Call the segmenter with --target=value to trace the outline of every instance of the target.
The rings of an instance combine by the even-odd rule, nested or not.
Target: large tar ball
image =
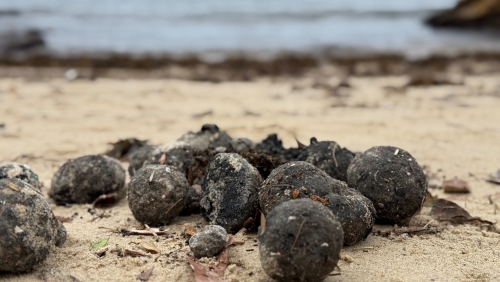
[[[258,171],[239,155],[234,153],[220,153],[209,163],[202,185],[202,198],[200,203],[202,215],[213,225],[219,225],[225,228],[228,232],[233,233],[238,231],[250,217],[254,217],[258,203],[258,197],[259,175]]]
[[[66,235],[64,227],[58,222],[47,203],[40,192],[29,184],[18,179],[8,179],[0,179],[0,271],[19,272],[29,271],[38,264],[46,259],[52,246],[56,245],[60,246],[65,240]]]
[[[258,239],[261,265],[265,272],[271,277],[280,281],[319,281],[327,277],[337,265],[343,242],[343,229],[331,210],[318,203],[308,199],[300,199],[293,201],[288,201],[278,206],[267,215],[265,226],[260,227]]]
[[[199,132],[189,132],[180,137],[177,141],[185,142],[190,144],[192,148],[201,151],[211,148],[224,147],[234,147],[233,139],[225,132],[220,130],[217,125],[213,124],[204,124]]]
[[[355,155],[345,148],[341,148],[335,141],[325,141],[317,142],[315,138],[311,138],[311,144],[304,149],[299,156],[298,159],[312,164],[324,171],[332,177],[339,180],[347,182],[347,170]]]
[[[404,224],[408,222],[411,217],[417,213],[421,207],[426,194],[426,178],[421,168],[413,157],[407,152],[399,148],[387,146],[379,146],[372,148],[361,154],[357,155],[349,167],[348,172],[348,182],[350,186],[356,189],[373,202],[373,204],[377,212],[377,218],[386,221]]]
[[[146,144],[131,153],[128,158],[129,160],[129,164],[128,171],[130,176],[133,176],[137,170],[138,170],[144,166],[152,156],[153,151],[158,147],[155,146]]]
[[[143,223],[155,226],[167,225],[178,215],[185,205],[190,187],[185,176],[175,166],[157,165],[147,165],[136,172],[129,184],[127,197],[129,206],[135,218],[139,221]]]
[[[40,190],[41,186],[38,180],[38,175],[33,172],[28,165],[24,164],[12,163],[2,163],[0,166],[0,179],[7,178],[17,178],[30,184],[34,188]]]
[[[332,178],[323,171],[307,162],[298,161],[284,164],[273,170],[262,186],[259,193],[259,202],[261,210],[264,214],[268,213],[281,203],[296,199],[305,198],[310,198],[321,202],[331,209],[340,222],[344,231],[344,245],[352,245],[366,238],[371,232],[375,219],[375,210],[372,203],[359,192],[354,189],[348,187],[346,183]]]
[[[124,187],[126,172],[119,162],[112,158],[102,155],[88,155],[79,158],[68,160],[64,165],[60,167],[52,178],[51,187],[49,194],[58,204],[73,203],[91,203],[101,195],[120,191]]]

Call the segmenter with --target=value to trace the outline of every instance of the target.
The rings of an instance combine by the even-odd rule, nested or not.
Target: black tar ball
[[[129,164],[128,171],[130,176],[133,176],[137,170],[138,170],[144,166],[152,156],[153,151],[158,147],[155,146],[146,144],[131,153],[128,158],[129,160]]]
[[[187,142],[193,149],[202,151],[210,148],[225,147],[234,147],[233,139],[225,132],[220,130],[217,125],[213,124],[204,124],[199,132],[189,132],[180,137],[177,141]]]
[[[262,212],[266,214],[282,203],[302,198],[307,198],[316,200],[329,207],[341,223],[344,233],[344,245],[352,245],[366,238],[371,232],[375,219],[375,210],[370,200],[354,189],[348,187],[345,182],[334,179],[323,171],[311,164],[306,162],[298,161],[284,164],[273,170],[262,186],[259,192],[259,204]]]
[[[95,199],[101,195],[120,191],[124,187],[126,174],[125,170],[118,161],[110,157],[102,155],[88,155],[82,157],[68,160],[64,165],[60,167],[52,178],[51,187],[49,194],[58,204],[73,203],[92,203]]]
[[[30,184],[34,188],[40,190],[41,186],[38,180],[38,176],[31,170],[29,166],[25,164],[11,163],[2,163],[0,166],[0,179],[5,178],[17,178]]]
[[[190,187],[185,176],[175,166],[157,165],[147,165],[139,169],[129,183],[127,196],[129,206],[135,218],[139,221],[143,223],[155,226],[159,226],[169,224],[174,218],[178,216],[186,203]]]
[[[60,246],[64,243],[66,235],[65,230],[61,223],[56,219],[49,206],[39,191],[26,182],[16,179],[6,178],[8,179],[0,179],[0,271],[19,272],[29,271],[37,265],[46,259],[52,246],[56,245]]]
[[[202,215],[213,225],[219,225],[225,228],[228,232],[233,233],[237,232],[250,217],[254,217],[258,203],[258,197],[259,175],[258,171],[239,155],[234,153],[220,153],[215,156],[208,166],[202,184],[202,198],[200,203]]]
[[[426,194],[426,178],[423,171],[414,158],[407,152],[399,148],[388,146],[378,146],[370,149],[363,153],[356,156],[348,169],[348,182],[350,186],[356,189],[373,202],[373,204],[377,212],[377,218],[386,221],[404,224],[408,222],[411,218],[421,207]]]
[[[319,281],[327,277],[330,272],[336,267],[343,242],[343,233],[341,225],[333,214],[331,210],[318,203],[308,199],[300,199],[286,202],[278,206],[267,215],[265,226],[260,227],[258,239],[261,265],[265,272],[271,277],[280,281]]]

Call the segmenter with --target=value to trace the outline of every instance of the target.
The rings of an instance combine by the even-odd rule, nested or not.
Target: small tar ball
[[[226,245],[226,240],[227,234],[226,230],[222,227],[217,225],[206,225],[202,231],[195,234],[190,238],[189,243],[190,248],[193,253],[197,258],[206,257],[211,257],[216,255],[222,251]]]
[[[265,226],[260,227],[258,239],[261,265],[265,272],[271,277],[280,281],[319,281],[327,277],[330,272],[336,267],[343,242],[343,233],[341,225],[333,214],[331,210],[318,203],[308,199],[300,199],[280,204],[267,215]]]
[[[124,187],[125,181],[125,176],[126,172],[119,162],[112,158],[102,155],[89,155],[70,160],[60,167],[52,178],[51,187],[49,194],[58,204],[73,203],[92,203],[95,199],[101,195],[120,191]]]
[[[138,170],[144,166],[152,156],[153,151],[158,147],[155,146],[146,144],[141,147],[130,154],[129,159],[129,164],[128,171],[130,176],[132,177],[135,173]]]
[[[24,164],[12,163],[2,163],[0,166],[0,179],[7,178],[17,178],[30,184],[34,188],[40,190],[41,186],[38,180],[38,175],[33,172],[28,165]]]
[[[157,165],[147,165],[139,169],[129,183],[127,196],[129,206],[135,218],[139,221],[143,223],[155,226],[167,225],[178,215],[185,205],[190,187],[185,176],[175,166]]]
[[[426,194],[426,178],[421,168],[413,157],[407,152],[399,148],[387,146],[379,146],[370,149],[363,153],[356,156],[348,169],[348,182],[350,186],[358,190],[366,197],[372,201],[377,213],[377,218],[386,221],[404,224],[408,222],[411,217],[417,213],[421,207]]]
[[[233,139],[225,132],[220,130],[217,125],[213,124],[206,124],[202,126],[201,130],[195,133],[193,132],[189,132],[180,137],[178,141],[189,143],[193,149],[203,151],[210,148],[227,147],[234,146]]]
[[[40,192],[29,184],[18,179],[0,179],[0,271],[21,272],[29,271],[37,265],[46,259],[52,246],[56,245],[60,246],[64,243],[66,234],[62,232],[64,228],[55,217],[47,203]]]
[[[202,185],[202,198],[200,202],[202,215],[212,224],[220,225],[226,229],[229,233],[234,233],[242,228],[246,220],[255,216],[258,203],[258,197],[259,175],[258,171],[239,155],[234,153],[220,153],[215,156],[213,160],[209,163]]]

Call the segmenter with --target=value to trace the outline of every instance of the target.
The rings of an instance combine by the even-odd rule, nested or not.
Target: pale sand
[[[0,161],[11,161],[23,154],[35,157],[18,159],[29,164],[45,185],[43,191],[57,216],[79,215],[70,223],[65,223],[69,237],[62,248],[55,248],[46,261],[29,274],[15,275],[0,274],[1,281],[25,281],[38,280],[42,272],[48,280],[58,281],[71,275],[82,281],[133,281],[141,271],[155,267],[150,281],[193,281],[192,269],[184,260],[191,254],[183,236],[185,224],[198,225],[197,231],[204,222],[201,216],[179,217],[169,228],[169,236],[160,238],[133,236],[125,237],[97,227],[129,228],[137,225],[124,199],[105,211],[111,216],[91,222],[91,215],[86,211],[91,205],[74,205],[68,208],[55,206],[47,195],[52,175],[68,158],[106,151],[108,142],[129,137],[147,139],[156,144],[170,143],[189,130],[198,131],[203,123],[216,123],[234,137],[246,137],[257,141],[276,131],[288,146],[296,146],[294,136],[307,145],[309,137],[314,136],[321,140],[333,140],[354,151],[363,151],[375,145],[394,145],[409,151],[421,163],[449,178],[458,177],[468,181],[472,189],[472,195],[451,197],[472,214],[494,222],[499,229],[500,214],[495,214],[495,205],[490,203],[487,196],[500,205],[500,188],[481,179],[500,168],[500,75],[466,77],[465,86],[451,86],[411,89],[404,94],[386,94],[384,86],[402,86],[407,77],[352,78],[351,97],[343,99],[347,107],[331,107],[340,104],[339,99],[312,88],[313,78],[272,80],[268,79],[245,83],[227,82],[218,84],[175,80],[109,80],[67,82],[62,80],[26,81],[22,79],[0,79],[0,122],[7,126],[0,134]],[[475,225],[450,225],[433,222],[432,226],[443,226],[444,230],[436,235],[380,237],[371,235],[363,243],[343,249],[340,263],[341,275],[328,277],[327,281],[500,281],[500,235]],[[226,272],[226,281],[271,281],[261,269],[255,235],[243,235],[246,244],[229,248],[229,266]],[[133,242],[154,242],[166,256],[156,257],[120,257],[110,251],[117,246],[141,251]],[[108,252],[104,257],[97,257],[89,241],[109,237]],[[191,115],[212,109],[212,115],[195,120]],[[422,215],[420,223],[424,224],[431,219]],[[435,189],[432,194],[450,198]],[[301,91],[293,90],[294,86],[305,86]],[[202,261],[214,264],[214,259]]]

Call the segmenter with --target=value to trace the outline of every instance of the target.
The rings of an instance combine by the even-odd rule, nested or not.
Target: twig
[[[181,201],[184,199],[182,198],[180,199],[169,208],[166,213],[167,214]]]
[[[155,231],[154,231],[146,224],[144,224],[145,228],[155,237],[159,237],[158,236]]]
[[[338,163],[336,159],[336,155],[335,152],[337,147],[339,147],[339,145],[337,144],[335,144],[332,150],[333,150],[333,159],[335,163],[336,168],[338,168]]]
[[[295,239],[291,247],[290,251],[292,251],[295,246],[296,243],[300,234],[302,228],[307,218],[305,219],[304,219],[300,225],[297,233],[295,237]]]

